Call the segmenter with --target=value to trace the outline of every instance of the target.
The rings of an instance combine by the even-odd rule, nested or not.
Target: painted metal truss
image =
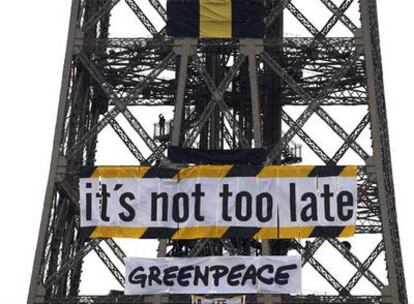
[[[235,148],[239,147],[264,146],[268,152],[267,164],[289,163],[292,140],[301,142],[306,150],[322,163],[328,165],[340,164],[349,152],[359,161],[357,234],[373,244],[371,252],[359,258],[356,249],[339,239],[290,240],[263,242],[239,239],[184,241],[160,240],[159,255],[180,256],[220,255],[224,252],[234,255],[284,254],[291,251],[301,253],[303,267],[317,272],[320,278],[331,287],[329,296],[324,290],[302,296],[248,296],[249,303],[407,303],[395,204],[383,87],[376,4],[374,0],[315,0],[332,16],[319,28],[311,20],[312,12],[300,8],[301,0],[266,0],[266,39],[257,41],[172,39],[166,36],[165,25],[155,24],[147,13],[149,5],[162,21],[166,20],[166,7],[157,0],[73,0],[52,162],[29,293],[28,303],[189,303],[189,296],[124,296],[122,292],[109,291],[107,296],[79,295],[84,258],[94,252],[115,279],[115,289],[122,289],[125,279],[121,268],[126,254],[114,239],[84,240],[79,237],[78,179],[83,170],[95,164],[99,135],[106,127],[112,129],[139,164],[148,165],[167,163],[165,152],[170,141],[158,141],[136,116],[135,109],[144,106],[175,106],[174,130],[171,139],[173,143],[187,147]],[[126,5],[152,38],[123,38],[109,37],[112,9],[121,4]],[[317,253],[327,247],[337,252],[338,268],[345,261],[354,268],[354,273],[345,282],[337,278]],[[278,29],[288,13],[308,32],[300,37],[285,37]],[[340,143],[334,153],[320,142],[324,132],[332,132]],[[340,120],[331,111],[334,107],[363,109],[357,120],[347,111]],[[275,92],[279,95],[272,100],[280,105],[279,117],[272,118],[265,100]],[[354,295],[355,287],[363,277],[374,290],[374,294]],[[381,278],[371,266],[382,256],[385,260],[383,268],[388,276]],[[333,37],[329,34],[340,24],[347,32],[345,37]],[[265,130],[270,124],[270,131],[284,128],[275,140],[270,140]],[[319,120],[318,130],[307,127],[314,118]],[[357,6],[358,18],[352,18],[346,13]],[[280,89],[269,93],[269,81]],[[353,123],[352,128],[342,126],[344,121]],[[119,120],[119,116],[125,121],[131,133]],[[368,132],[368,145],[363,137]]]

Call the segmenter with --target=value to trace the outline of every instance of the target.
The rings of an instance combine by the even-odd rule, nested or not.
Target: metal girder
[[[140,163],[141,164],[145,164],[145,158],[133,142],[114,118],[110,122],[111,127],[112,127],[119,137],[124,143],[125,145],[128,149]]]
[[[112,120],[116,118],[118,114],[123,111],[119,107],[115,107],[107,112],[99,122],[92,126],[88,133],[83,136],[76,144],[67,151],[66,156],[68,159],[72,157],[82,149],[85,144],[91,140]],[[119,101],[125,108],[129,100],[136,98],[136,95],[139,95],[165,68],[175,57],[175,54],[172,52],[165,57],[163,61],[152,70],[146,77],[144,81],[132,92],[121,101]],[[154,147],[151,142],[152,140],[148,142]]]
[[[71,269],[75,267],[78,263],[80,263],[87,254],[96,247],[100,244],[101,240],[97,239],[95,239],[88,242],[83,246],[81,250],[78,251],[76,255],[75,255],[60,266],[59,270],[55,273],[47,278],[47,279],[44,283],[45,288],[47,288],[53,285],[64,275]]]
[[[200,116],[197,122],[194,127],[190,132],[184,143],[184,147],[190,147],[194,142],[201,131],[201,128],[204,126],[208,119],[212,114],[216,106],[219,105],[225,117],[234,131],[239,140],[242,147],[246,147],[250,146],[247,142],[240,130],[237,123],[229,111],[227,105],[223,102],[222,97],[225,91],[235,76],[240,67],[245,59],[245,55],[239,55],[230,69],[225,75],[219,86],[217,87],[212,83],[211,78],[205,68],[203,64],[197,64],[199,71],[206,83],[212,94],[212,97],[204,111]]]
[[[340,284],[340,282],[331,274],[329,272],[326,268],[319,263],[316,259],[309,255],[308,260],[309,264],[332,286],[340,295],[342,294],[344,290],[344,286]],[[297,250],[302,256],[306,254],[306,250],[305,249],[298,241],[294,240],[293,241],[293,242],[295,246],[295,250]]]
[[[269,65],[285,82],[303,98],[311,100],[310,104],[295,122],[295,123],[285,134],[280,142],[272,148],[268,155],[268,163],[270,163],[280,155],[282,148],[287,145],[297,132],[309,119],[316,110],[318,114],[322,119],[329,119],[330,124],[329,125],[336,130],[333,130],[345,140],[347,138],[347,134],[337,125],[335,121],[331,120],[329,118],[325,111],[320,108],[321,99],[324,99],[335,86],[341,76],[347,72],[352,64],[359,58],[360,54],[356,51],[353,55],[342,68],[338,70],[325,87],[321,90],[316,98],[311,96],[299,86],[295,80],[266,52],[262,52],[261,56],[265,63]],[[358,148],[357,144],[354,141],[355,148]]]
[[[305,247],[304,253],[302,256],[302,267],[306,265],[306,264],[309,260],[323,244],[326,240],[324,238],[318,237],[320,238],[315,238],[313,241],[308,243]]]
[[[283,296],[283,303],[292,304],[318,304],[322,303],[343,304],[376,304],[387,303],[388,299],[387,297],[377,296],[369,296],[361,295],[363,296],[342,297],[327,295],[299,295],[297,296]],[[82,303],[105,304],[121,303],[126,304],[148,304],[153,303],[151,298],[148,299],[141,296],[127,296],[123,295],[109,296],[92,296],[84,295],[86,296],[66,297],[56,297],[47,302],[47,304],[78,304]],[[180,304],[187,303],[190,299],[189,295],[176,295],[173,300],[169,300],[169,303],[174,304]],[[253,302],[247,301],[247,304],[251,304]]]
[[[337,163],[344,155],[349,148],[352,142],[355,142],[365,128],[369,123],[369,114],[366,114],[361,121],[353,131],[348,138],[341,146],[337,151],[332,158],[332,163]],[[364,155],[365,159],[369,156],[365,153]]]
[[[78,56],[79,59],[90,74],[100,86],[103,90],[107,97],[112,99],[115,103],[116,107],[121,110],[121,112],[129,123],[135,130],[140,136],[146,144],[151,150],[151,151],[155,151],[157,147],[155,143],[145,130],[140,123],[130,111],[127,107],[118,97],[113,91],[113,87],[108,83],[106,81],[102,74],[98,70],[95,66],[87,57],[84,53],[80,53]]]
[[[308,147],[326,164],[330,164],[331,160],[329,156],[323,151],[323,149],[318,146],[316,142],[315,142],[307,135],[303,129],[298,129],[297,134]],[[285,123],[290,127],[294,127],[294,120],[284,111],[282,111],[282,118]]]
[[[348,282],[345,287],[346,290],[351,291],[356,285],[360,279],[362,277],[365,270],[370,268],[370,267],[376,259],[384,250],[384,243],[382,240],[374,249],[371,253],[366,259],[358,268],[358,270],[352,277]]]
[[[318,37],[320,33],[319,32],[317,28],[310,22],[302,12],[293,5],[291,1],[287,1],[285,0],[284,3],[285,6],[292,14],[314,37]]]
[[[120,1],[121,0],[109,0],[93,15],[83,24],[82,29],[83,32],[87,32],[95,26],[98,21],[112,10]]]
[[[105,252],[100,246],[97,246],[93,248],[93,249],[100,259],[105,265],[114,277],[119,283],[123,288],[125,285],[125,278],[121,271],[120,271]]]
[[[156,36],[159,34],[155,27],[147,17],[143,11],[141,9],[136,3],[134,0],[124,0],[138,18],[151,35]]]
[[[157,150],[152,153],[146,160],[145,163],[149,164],[153,164],[157,159],[161,159],[165,158],[163,154],[166,149],[167,151],[168,146],[165,144],[161,144],[157,149]]]
[[[149,2],[156,11],[157,11],[164,21],[168,20],[167,19],[167,13],[165,9],[160,3],[158,0],[148,0]]]
[[[354,1],[355,0],[344,0],[340,7],[334,11],[334,13],[326,24],[320,32],[321,35],[325,37],[337,23],[344,14],[344,13],[350,6]]]
[[[375,175],[378,186],[378,194],[380,203],[381,217],[385,247],[385,252],[389,282],[389,289],[392,303],[399,303],[403,304],[408,303],[401,249],[397,218],[391,161],[390,148],[384,90],[382,68],[382,62],[380,49],[377,8],[376,1],[360,0],[362,31],[362,39],[365,59],[368,88],[368,99],[370,110],[373,150],[373,171]]]
[[[127,257],[125,253],[119,245],[112,239],[104,239],[105,242],[115,255],[119,260],[121,263],[125,265],[125,258]]]
[[[333,14],[320,31],[310,22],[312,18],[292,4],[299,1],[282,0],[275,2],[267,1],[265,53],[260,56],[254,80],[259,88],[266,84],[267,65],[276,73],[272,76],[282,80],[280,104],[306,106],[304,111],[295,122],[284,110],[281,117],[288,127],[284,137],[269,153],[269,164],[282,152],[296,135],[327,165],[337,164],[350,148],[369,163],[358,171],[358,205],[356,234],[383,234],[384,238],[363,263],[335,238],[327,241],[358,270],[344,287],[323,265],[323,260],[315,259],[315,254],[327,240],[323,238],[317,238],[302,245],[293,239],[294,249],[302,254],[303,267],[309,263],[339,294],[334,296],[282,296],[270,301],[286,303],[398,303],[407,304],[396,218],[382,82],[375,1],[360,0],[362,11],[362,29],[365,55],[361,56],[360,30],[345,13],[354,1],[320,0]],[[158,303],[161,298],[152,297],[126,296],[119,292],[112,292],[105,296],[78,296],[82,261],[85,255],[93,249],[122,286],[126,280],[115,264],[117,258],[123,265],[126,255],[113,239],[104,239],[108,248],[99,246],[104,242],[97,240],[86,242],[77,238],[76,228],[80,225],[78,215],[68,200],[77,203],[78,196],[75,184],[81,167],[95,165],[96,138],[99,132],[109,123],[141,164],[152,164],[163,158],[169,143],[156,144],[127,107],[138,105],[174,105],[176,93],[177,67],[174,61],[176,42],[165,36],[165,28],[158,32],[141,9],[141,1],[125,0],[154,38],[108,38],[111,10],[120,0],[74,1],[68,47],[51,171],[32,283],[30,303]],[[249,90],[239,90],[241,85],[247,86],[247,68],[240,54],[242,43],[236,39],[201,39],[195,47],[196,53],[188,63],[188,72],[185,76],[186,88],[181,91],[186,121],[183,125],[187,146],[193,146],[201,136],[212,138],[200,133],[204,125],[211,124],[213,115],[221,123],[213,127],[231,148],[250,147],[252,123],[245,113],[250,113],[250,106],[245,102],[241,104],[248,109],[239,110],[237,102]],[[160,245],[170,249],[168,255],[191,256],[229,253],[233,255],[256,254],[270,254],[267,242],[246,244],[243,240],[162,241]],[[318,115],[343,142],[332,158],[316,142],[317,138],[303,126],[313,114]],[[349,135],[331,115],[330,109],[324,105],[366,105],[368,112]],[[297,37],[272,40],[272,28],[286,10],[291,12],[314,37]],[[115,119],[121,112],[151,150],[150,156],[146,159]],[[353,296],[351,292],[363,275],[382,291],[382,296]],[[389,282],[382,283],[369,268],[384,251],[387,261]],[[358,144],[357,140],[368,125],[373,129],[373,157]],[[344,38],[325,37],[338,22],[342,22],[356,36]],[[109,98],[109,108],[100,121],[94,103],[101,95],[101,88]],[[162,298],[170,304],[189,302],[189,295],[178,295]],[[158,0],[147,0],[165,22],[167,13]],[[223,60],[207,67],[201,58],[213,52]],[[263,304],[263,296],[248,297],[247,304]],[[67,170],[62,173],[58,164],[64,155],[67,162]],[[210,101],[197,108],[197,100],[211,95]],[[215,68],[221,65],[220,73],[208,72]],[[269,114],[262,109],[260,119]],[[224,73],[224,78],[217,87],[217,81]],[[389,283],[392,298],[386,293]]]
[[[339,18],[342,23],[353,33],[355,33],[357,29],[356,25],[344,14],[341,14],[340,18]],[[321,0],[322,3],[333,13],[335,13],[338,9],[338,8],[334,2],[331,1],[333,0]]]
[[[351,139],[351,138],[339,124],[323,109],[320,107],[318,107],[315,112],[340,138],[346,142],[348,142],[351,148],[364,160],[368,159],[369,155],[368,154],[358,143]]]
[[[329,238],[328,241],[331,245],[341,253],[343,257],[344,257],[355,267],[376,287],[380,292],[384,286],[384,284],[368,269],[367,268],[363,269],[363,265],[362,264],[356,256],[347,248],[340,242],[336,239]]]

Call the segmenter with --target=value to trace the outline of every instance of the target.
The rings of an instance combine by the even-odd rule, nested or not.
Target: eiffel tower
[[[167,36],[166,27],[167,14],[165,0],[72,0],[71,13],[50,172],[32,274],[28,303],[191,303],[188,295],[127,296],[122,293],[125,280],[122,268],[125,257],[146,247],[140,240],[84,239],[79,235],[79,205],[78,182],[82,170],[100,164],[127,163],[131,165],[171,165],[165,154],[168,145],[209,149],[266,148],[268,164],[288,165],[297,163],[334,165],[358,164],[358,212],[356,237],[348,239],[324,238],[259,241],[236,239],[185,241],[157,240],[153,256],[193,256],[222,255],[224,250],[233,255],[285,255],[291,252],[302,255],[303,278],[303,295],[249,295],[246,303],[407,303],[407,298],[397,221],[383,84],[376,0],[265,0],[265,39],[175,39]],[[160,112],[168,118],[165,128],[156,123]],[[94,284],[110,288],[92,294]]]

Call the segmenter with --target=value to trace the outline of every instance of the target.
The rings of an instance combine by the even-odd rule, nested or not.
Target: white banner
[[[191,298],[192,304],[245,304],[246,302],[246,298],[245,296],[241,296],[230,298],[209,298],[198,296],[192,296]]]
[[[184,258],[159,258],[155,259],[137,258],[126,258],[126,274],[125,295],[140,295],[168,293],[173,294],[253,294],[257,293],[284,294],[301,293],[301,260],[299,256],[233,256],[229,257],[214,256],[210,257]]]
[[[357,204],[356,167],[344,167],[340,170],[328,169],[334,173],[313,176],[310,167],[264,167],[258,176],[226,176],[222,173],[224,166],[205,166],[190,169],[185,173],[170,178],[146,177],[131,177],[131,172],[124,169],[119,176],[104,174],[80,179],[81,227],[114,227],[118,230],[101,229],[95,232],[95,237],[145,237],[146,228],[182,229],[175,234],[175,238],[180,239],[223,237],[227,227],[243,227],[264,229],[256,232],[256,238],[276,238],[307,237],[318,231],[314,227],[334,227],[330,231],[338,234],[333,236],[349,236],[353,234],[352,228],[344,231],[343,227],[355,225]],[[170,238],[160,234],[158,237]],[[155,237],[154,233],[146,233]]]

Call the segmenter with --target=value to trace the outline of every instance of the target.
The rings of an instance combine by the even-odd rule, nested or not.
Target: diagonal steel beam
[[[272,8],[270,12],[265,18],[265,26],[267,30],[271,29],[273,25],[273,24],[280,14],[282,13],[285,6],[293,0],[282,0],[278,2],[277,3],[273,8]]]
[[[124,143],[125,145],[128,149],[140,163],[140,164],[144,164],[145,162],[145,158],[133,142],[114,118],[110,122],[111,127],[112,127],[119,137]]]
[[[329,271],[314,258],[313,257],[309,257],[308,262],[334,289],[338,291],[339,294],[343,294],[344,288],[336,278],[328,272]],[[294,246],[296,251],[297,250],[302,256],[306,254],[306,250],[305,249],[297,240],[293,240],[295,246]]]
[[[94,239],[86,243],[77,253],[77,254],[72,257],[63,264],[56,273],[48,277],[44,283],[44,285],[46,289],[52,286],[53,285],[64,275],[71,269],[81,262],[84,257],[92,250],[99,245],[102,240],[98,239]]]
[[[316,114],[335,132],[340,138],[346,142],[349,142],[350,147],[364,160],[368,159],[369,155],[368,154],[357,142],[352,140],[345,130],[328,114],[325,110],[320,107],[318,107],[316,111]]]
[[[156,160],[160,159],[164,159],[165,157],[163,153],[167,150],[168,146],[167,144],[161,144],[157,149],[157,150],[152,153],[146,160],[145,163],[150,165],[156,161]]]
[[[340,17],[340,21],[353,33],[355,33],[357,29],[356,25],[344,14],[343,13]],[[332,0],[321,0],[322,3],[333,13],[335,13],[338,9],[338,8],[335,3],[332,2]]]
[[[167,21],[167,14],[166,10],[161,4],[158,0],[148,0],[149,2],[156,11],[157,11],[164,21]]]
[[[97,245],[92,247],[92,248],[97,254],[101,260],[122,286],[125,281],[122,274],[104,251],[98,243]],[[77,208],[79,208],[79,199],[78,194],[69,183],[69,182],[65,180],[59,184],[69,199],[75,206]],[[104,240],[105,242],[119,260],[125,265],[125,261],[126,255],[117,243],[113,239],[109,238]],[[74,262],[71,267],[61,270],[66,272],[76,265],[83,259],[81,257]],[[76,228],[79,228],[79,218],[77,215],[75,219]],[[57,282],[65,273],[59,274],[59,276],[54,282]]]
[[[303,129],[298,129],[297,134],[302,140],[325,164],[329,164],[331,161],[330,157],[319,147],[317,143],[313,141],[311,137],[310,138]],[[295,122],[294,121],[285,111],[282,111],[282,118],[283,120],[289,127],[293,127]]]
[[[344,14],[345,12],[350,6],[354,1],[355,0],[344,0],[340,7],[334,11],[334,13],[320,32],[320,34],[324,37],[328,36],[327,35],[337,23]]]
[[[233,129],[241,144],[244,148],[250,146],[246,139],[245,139],[237,122],[230,112],[230,110],[224,101],[223,98],[225,91],[235,76],[240,67],[244,61],[245,57],[244,55],[240,55],[235,61],[233,65],[225,75],[223,79],[217,88],[214,84],[209,74],[206,70],[204,65],[202,64],[197,56],[193,57],[197,68],[204,80],[212,95],[212,97],[197,121],[194,127],[190,132],[184,144],[185,148],[192,145],[196,139],[202,128],[206,123],[208,119],[212,114],[217,104],[221,109],[225,118]]]
[[[157,146],[153,140],[145,130],[140,123],[130,111],[126,105],[121,100],[114,91],[114,88],[107,82],[102,74],[98,70],[95,66],[88,58],[85,53],[81,53],[77,56],[83,65],[94,79],[100,86],[103,90],[105,94],[108,98],[112,99],[115,104],[117,108],[121,109],[121,112],[130,124],[140,136],[146,144],[150,148],[151,152],[156,150]]]
[[[315,239],[306,246],[304,252],[302,256],[302,267],[306,265],[310,258],[314,256],[314,255],[321,246],[322,246],[326,239],[320,237]]]
[[[294,6],[291,1],[285,1],[284,5],[292,14],[315,38],[319,38],[320,33],[316,27],[301,13],[301,11]]]
[[[297,132],[307,122],[314,112],[318,110],[323,100],[334,88],[343,75],[345,75],[351,67],[357,60],[360,56],[359,52],[355,52],[343,67],[337,71],[337,72],[319,93],[316,98],[313,97],[302,88],[266,51],[260,55],[266,64],[268,64],[272,69],[277,74],[300,96],[311,101],[306,109],[295,122],[295,125],[288,130],[280,141],[271,150],[268,155],[268,163],[270,163],[280,154],[283,147],[287,145]]]
[[[362,264],[357,257],[340,242],[335,238],[329,238],[328,241],[332,246],[336,249],[355,267],[360,271],[361,271],[364,276],[380,291],[381,291],[384,286],[384,285],[369,269],[365,268],[363,270],[363,266]]]
[[[141,22],[151,35],[156,36],[159,34],[155,27],[147,17],[143,11],[141,9],[136,3],[134,0],[125,0],[125,1],[130,8]]]
[[[348,138],[337,151],[332,158],[332,163],[337,163],[344,155],[349,148],[352,142],[355,142],[365,128],[369,123],[369,114],[367,113],[363,118],[361,121],[353,131]]]
[[[69,159],[75,156],[84,146],[87,143],[95,137],[105,126],[109,124],[111,120],[116,118],[119,113],[123,110],[118,107],[114,107],[114,108],[108,111],[99,122],[92,127],[74,146],[67,151],[66,156]],[[141,94],[144,89],[149,86],[152,81],[163,71],[176,56],[174,52],[170,52],[164,59],[161,63],[156,66],[137,87],[136,89],[124,98],[123,97],[122,102],[125,107],[131,100],[135,99],[137,95]]]
[[[114,277],[120,284],[123,288],[125,285],[125,278],[123,274],[111,260],[104,250],[99,246],[97,246],[93,248],[95,252],[111,273]]]
[[[215,103],[219,106],[222,111],[224,116],[234,131],[239,140],[245,147],[249,145],[246,140],[242,133],[240,126],[231,113],[229,108],[223,99],[224,92],[227,88],[230,83],[233,79],[244,60],[245,56],[240,54],[240,57],[243,56],[240,60],[240,63],[237,59],[234,64],[230,70],[225,76],[223,80],[219,85],[219,87],[216,86],[205,66],[201,61],[197,54],[192,56],[193,62],[206,84],[208,88],[212,95],[213,100],[215,98]],[[213,113],[214,107],[213,106],[211,112],[207,119]]]
[[[121,0],[109,0],[93,15],[83,24],[82,29],[83,32],[87,32],[95,26],[98,21],[117,5],[120,1]]]
[[[384,251],[385,247],[384,243],[382,240],[374,249],[372,252],[361,265],[358,269],[358,271],[354,274],[345,287],[348,291],[351,291],[356,285],[360,279],[362,277],[365,270],[370,268],[373,263],[377,258],[380,254],[380,253]]]
[[[118,259],[119,259],[121,263],[125,265],[125,258],[127,257],[125,253],[119,245],[112,239],[105,239],[105,242],[108,246],[113,252]]]

